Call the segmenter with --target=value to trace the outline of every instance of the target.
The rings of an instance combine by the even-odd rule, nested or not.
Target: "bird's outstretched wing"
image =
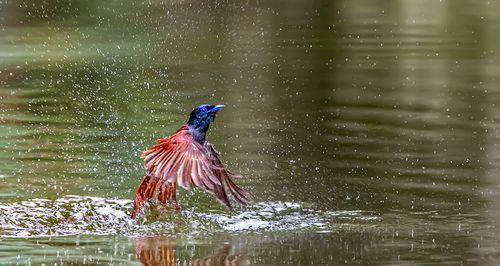
[[[155,191],[158,191],[158,199],[163,202],[169,193],[168,186],[176,182],[189,191],[191,185],[201,188],[213,194],[220,201],[230,208],[233,208],[228,197],[228,191],[232,194],[235,200],[242,204],[246,204],[248,200],[248,196],[247,192],[237,186],[231,179],[231,177],[238,177],[226,169],[219,159],[215,150],[211,144],[207,142],[203,145],[195,141],[186,126],[182,126],[173,136],[166,138],[157,140],[157,144],[144,152],[140,158],[143,158],[147,173],[136,192],[136,198],[134,202],[134,214],[144,206],[145,200],[151,199],[154,195]]]

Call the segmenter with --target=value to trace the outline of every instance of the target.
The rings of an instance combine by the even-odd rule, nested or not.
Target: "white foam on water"
[[[368,221],[378,220],[379,216],[363,211],[342,211],[334,212],[311,209],[294,202],[263,202],[250,205],[246,209],[233,213],[208,213],[188,211],[164,213],[157,217],[137,220],[129,218],[132,207],[132,201],[123,199],[109,199],[94,197],[70,195],[54,200],[40,199],[0,204],[0,237],[38,237],[72,235],[117,235],[132,236],[165,235],[180,233],[191,235],[206,234],[221,232],[255,232],[276,231],[309,230],[324,232],[330,231],[338,223]]]

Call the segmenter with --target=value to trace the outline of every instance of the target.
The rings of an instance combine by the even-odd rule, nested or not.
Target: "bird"
[[[167,202],[178,210],[180,209],[176,195],[176,187],[180,186],[187,190],[193,187],[200,188],[214,195],[217,200],[232,210],[233,206],[230,201],[229,194],[237,202],[242,205],[246,205],[249,198],[248,192],[237,185],[232,178],[239,178],[243,176],[230,172],[219,158],[219,154],[211,143],[206,140],[206,135],[210,125],[214,120],[219,110],[224,109],[224,105],[214,105],[202,104],[192,110],[187,122],[183,125],[171,136],[158,139],[155,145],[143,152],[141,157],[144,161],[144,166],[147,171],[136,191],[131,218],[136,218],[139,214],[143,214],[146,206],[146,202],[151,202],[156,197],[159,202],[165,205]]]

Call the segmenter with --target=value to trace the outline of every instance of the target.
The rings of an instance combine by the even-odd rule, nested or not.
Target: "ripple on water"
[[[18,202],[0,204],[0,236],[5,237],[34,237],[76,235],[119,235],[132,236],[165,235],[179,233],[190,235],[210,234],[220,232],[252,232],[306,230],[312,230],[320,232],[329,231],[339,225],[362,223],[379,220],[378,216],[372,213],[361,211],[323,211],[305,207],[298,203],[284,202],[266,202],[253,204],[242,210],[232,214],[222,213],[203,213],[186,210],[180,212],[164,211],[149,215],[144,219],[134,220],[129,218],[132,201],[120,199],[111,199],[83,196],[65,196],[56,200],[34,199]]]

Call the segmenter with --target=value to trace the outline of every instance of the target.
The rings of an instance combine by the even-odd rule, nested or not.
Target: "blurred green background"
[[[174,264],[205,262],[209,264],[266,265],[407,264],[499,264],[499,196],[500,60],[500,2],[463,0],[333,1],[136,1],[0,0],[0,264]],[[229,168],[246,176],[237,182],[251,192],[252,204],[231,214],[209,196],[199,192],[180,192],[181,213],[161,211],[138,221],[128,219],[134,192],[144,172],[139,155],[159,138],[172,134],[186,120],[191,109],[203,103],[225,103],[207,138],[216,146]]]

